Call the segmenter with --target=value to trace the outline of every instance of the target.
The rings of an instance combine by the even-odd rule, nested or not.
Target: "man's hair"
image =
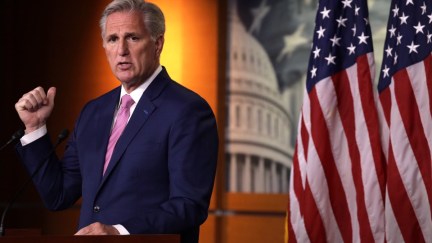
[[[163,14],[160,8],[156,5],[152,3],[141,0],[113,0],[105,9],[100,20],[100,26],[102,33],[102,38],[104,37],[106,29],[106,21],[108,16],[113,13],[117,12],[121,12],[130,11],[128,12],[137,11],[142,14],[144,23],[147,29],[150,33],[151,39],[155,40],[159,37],[164,35],[165,31],[165,19]]]

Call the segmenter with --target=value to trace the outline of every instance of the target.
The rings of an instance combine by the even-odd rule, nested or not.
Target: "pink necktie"
[[[122,133],[126,126],[129,118],[130,112],[130,107],[134,104],[134,100],[129,96],[131,95],[125,95],[121,98],[121,102],[120,106],[115,123],[111,132],[111,133],[107,149],[103,173],[104,175],[107,168],[113,153],[114,148],[118,139]]]

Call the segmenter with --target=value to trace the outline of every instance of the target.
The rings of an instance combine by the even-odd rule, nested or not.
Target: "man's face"
[[[106,29],[103,38],[103,45],[112,71],[119,81],[120,80],[127,91],[131,91],[137,87],[149,77],[159,65],[159,57],[163,44],[163,37],[159,37],[156,41],[152,40],[150,34],[147,30],[143,22],[142,15],[135,11],[131,12],[127,11],[125,12],[116,12],[109,15],[106,21]]]

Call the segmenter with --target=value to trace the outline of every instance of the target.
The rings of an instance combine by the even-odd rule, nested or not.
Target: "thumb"
[[[47,92],[48,105],[52,105],[54,104],[54,100],[56,93],[56,89],[55,87],[51,87]]]

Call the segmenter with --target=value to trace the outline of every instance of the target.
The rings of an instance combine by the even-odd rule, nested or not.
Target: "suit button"
[[[100,212],[100,207],[96,205],[95,207],[94,205],[93,211],[96,213]]]

